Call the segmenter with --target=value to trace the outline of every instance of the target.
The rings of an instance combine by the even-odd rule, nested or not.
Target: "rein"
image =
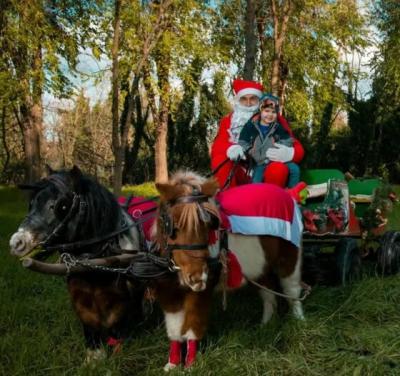
[[[150,215],[146,217],[139,220],[134,220],[134,222],[119,229],[105,235],[81,241],[74,242],[70,243],[66,243],[58,244],[50,246],[46,245],[49,241],[54,235],[57,235],[56,231],[59,226],[56,229],[45,241],[38,244],[43,246],[46,250],[50,251],[54,251],[59,249],[65,251],[83,248],[83,247],[103,242],[103,241],[111,239],[133,227],[138,226],[143,223],[152,218],[155,217],[155,212],[154,215]],[[151,211],[149,208],[146,212],[153,211],[157,209],[152,207]]]
[[[304,291],[303,296],[299,298],[294,298],[286,294],[281,293],[274,290],[272,290],[263,285],[262,285],[251,279],[246,278],[247,281],[251,283],[257,287],[261,289],[277,296],[281,297],[295,301],[300,301],[300,302],[305,300],[311,292],[311,286],[308,285],[303,282],[301,284]]]
[[[240,163],[240,159],[235,159],[237,160],[233,161],[233,165],[227,178],[225,182],[219,191],[223,191],[229,187],[232,180],[237,167]],[[226,159],[222,161],[219,165],[208,174],[207,173],[206,177],[210,177],[213,176],[218,173],[218,172],[224,165],[230,161],[230,158],[226,158]],[[246,174],[248,174],[250,169],[252,159],[250,157],[250,166],[247,166],[246,170]],[[247,155],[251,149],[253,147],[250,147],[244,151],[245,155]]]

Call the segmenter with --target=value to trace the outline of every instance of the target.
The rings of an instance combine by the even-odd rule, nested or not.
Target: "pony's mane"
[[[202,221],[199,212],[199,203],[187,203],[185,204],[178,204],[172,208],[172,211],[179,211],[179,219],[176,224],[179,229],[186,231],[189,233],[194,233],[198,234],[200,230],[200,225]],[[182,188],[183,196],[189,195],[193,194],[193,187],[201,191],[201,185],[206,182],[206,178],[190,170],[180,170],[171,175],[169,182],[171,185]],[[208,201],[201,204],[204,210],[215,217],[220,218],[219,212],[214,200],[210,197]]]
[[[172,174],[169,180],[169,184],[177,186],[185,186],[187,189],[187,194],[191,194],[194,187],[200,190],[200,186],[206,181],[206,178],[192,171],[188,170],[179,170]],[[186,188],[185,191],[186,194]]]
[[[193,203],[188,204],[184,204],[182,207],[177,225],[178,228],[185,231],[189,233],[194,233],[199,234],[201,220],[198,208],[199,204]],[[219,219],[220,217],[218,209],[216,205],[213,201],[213,199],[208,200],[210,201],[201,204],[205,211]]]

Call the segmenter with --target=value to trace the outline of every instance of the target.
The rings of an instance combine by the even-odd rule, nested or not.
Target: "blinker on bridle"
[[[46,179],[51,183],[59,190],[62,195],[62,197],[58,199],[55,205],[55,211],[62,209],[65,215],[61,220],[61,221],[52,232],[48,237],[38,244],[45,248],[50,248],[49,245],[51,241],[59,235],[66,225],[77,211],[80,216],[86,205],[86,204],[76,192],[72,191],[72,197],[71,204],[67,212],[68,206],[63,202],[69,193],[69,189],[67,185],[63,180],[63,179],[56,175],[51,175]]]
[[[163,223],[164,231],[168,238],[166,242],[166,250],[171,257],[172,251],[177,250],[194,251],[199,250],[203,250],[208,249],[208,243],[196,244],[172,244],[168,243],[168,239],[174,240],[176,237],[176,228],[174,227],[173,220],[170,214],[166,210],[161,214],[160,218]],[[207,223],[211,221],[211,215],[203,208],[201,204],[208,201],[209,197],[201,194],[197,188],[193,187],[192,195],[180,197],[170,201],[166,204],[166,208],[170,208],[178,204],[183,204],[196,203],[200,219],[204,222]]]

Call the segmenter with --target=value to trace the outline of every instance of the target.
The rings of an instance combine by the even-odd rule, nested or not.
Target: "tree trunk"
[[[138,91],[140,77],[143,75],[143,70],[146,63],[151,52],[156,45],[164,30],[165,24],[164,19],[168,8],[172,2],[171,0],[166,0],[160,3],[158,10],[158,15],[151,30],[144,39],[141,56],[133,72],[133,81],[128,96],[128,106],[125,120],[121,119],[120,124],[120,137],[118,147],[114,152],[115,156],[114,187],[114,194],[120,194],[122,183],[123,163],[125,159],[125,153],[129,129],[131,123],[134,106],[134,101],[135,95]],[[119,40],[114,31],[113,50],[113,65],[114,63],[114,58],[117,59],[117,55]],[[119,21],[119,14],[120,0],[115,0],[115,32],[117,29],[117,18]],[[116,46],[115,51],[114,50],[114,46]]]
[[[276,0],[271,0],[271,9],[273,18],[274,30],[274,51],[272,64],[271,79],[271,88],[272,94],[277,96],[284,91],[280,86],[287,81],[281,77],[281,67],[284,65],[283,60],[283,46],[286,36],[287,28],[290,15],[292,8],[292,0],[285,0],[283,5],[281,7],[283,8],[281,12],[278,9],[277,5]]]
[[[7,182],[7,172],[10,159],[10,151],[8,146],[7,139],[6,134],[7,136],[6,127],[6,107],[4,106],[2,110],[1,124],[2,134],[2,142],[5,153],[5,160],[3,166],[2,177],[2,181]]]
[[[160,90],[160,103],[156,128],[155,159],[155,182],[164,182],[168,180],[167,148],[168,121],[169,105],[169,53],[163,54],[159,54],[157,61],[157,66]]]
[[[135,97],[136,109],[136,120],[134,128],[135,130],[133,143],[131,148],[126,147],[125,162],[125,167],[123,177],[125,181],[132,183],[134,180],[134,175],[133,175],[135,163],[136,163],[140,148],[141,142],[143,138],[144,134],[144,129],[146,125],[149,113],[149,107],[143,115],[142,111],[142,102],[139,94]]]
[[[288,64],[284,61],[283,56],[280,63],[280,83],[278,93],[278,95],[280,103],[280,112],[283,113],[285,105],[285,94],[287,85],[289,70]]]
[[[22,128],[25,159],[25,179],[26,183],[32,183],[39,180],[41,176],[41,150],[42,116],[42,110],[41,103],[35,103],[27,106],[23,104],[20,109],[22,117]],[[26,102],[31,103],[31,98],[28,98]]]
[[[31,68],[34,76],[30,82],[26,77],[23,81],[23,86],[26,92],[24,102],[20,105],[21,121],[20,125],[23,135],[25,158],[25,182],[30,183],[35,182],[41,178],[42,166],[42,161],[41,150],[43,118],[42,99],[43,71],[41,45],[39,44],[36,48]]]
[[[115,161],[114,162],[113,187],[113,191],[115,195],[120,195],[122,186],[122,174],[124,150],[121,142],[119,124],[119,62],[118,58],[120,34],[120,14],[121,0],[115,0],[114,19],[114,31],[112,49],[112,144]]]
[[[243,77],[246,80],[254,80],[254,73],[256,62],[257,43],[256,28],[256,23],[255,0],[247,0],[246,16],[245,21],[245,61]]]

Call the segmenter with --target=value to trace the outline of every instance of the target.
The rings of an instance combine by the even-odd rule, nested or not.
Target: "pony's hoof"
[[[305,321],[305,317],[303,311],[303,310],[299,309],[301,310],[296,309],[294,310],[293,311],[293,315],[296,319],[301,321]]]
[[[106,351],[103,349],[97,349],[93,350],[91,349],[87,349],[86,354],[85,360],[84,361],[84,365],[90,365],[92,364],[106,359],[107,357]]]
[[[295,314],[295,316],[294,316],[297,320],[301,321],[305,321],[306,320],[304,315],[302,314]]]
[[[178,367],[178,365],[173,363],[168,362],[164,367],[165,368],[163,368],[165,372],[168,372]]]

